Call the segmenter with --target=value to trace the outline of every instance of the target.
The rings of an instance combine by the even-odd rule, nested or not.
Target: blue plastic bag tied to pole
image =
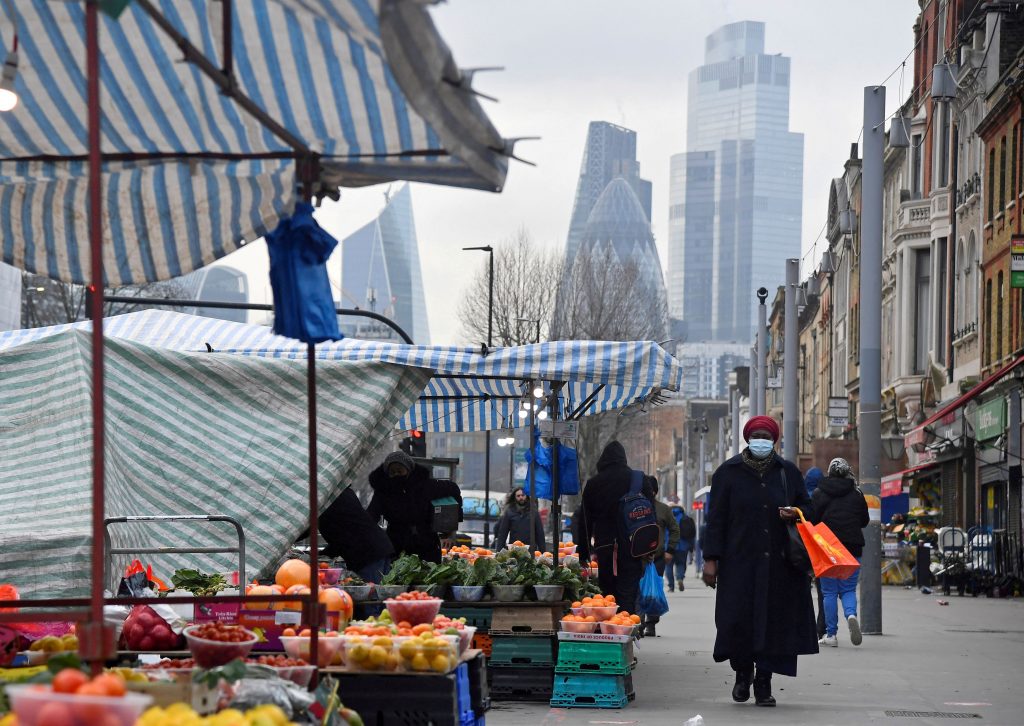
[[[315,344],[329,340],[338,340],[343,337],[339,329],[333,296],[326,268],[326,262],[338,243],[332,236],[321,228],[314,218],[312,205],[299,201],[292,216],[281,220],[276,229],[265,237],[270,259],[270,275],[274,306],[274,330],[276,334]]]
[[[640,582],[640,590],[638,608],[640,614],[651,616],[660,616],[668,612],[669,606],[664,590],[663,578],[658,573],[654,563],[648,563]]]

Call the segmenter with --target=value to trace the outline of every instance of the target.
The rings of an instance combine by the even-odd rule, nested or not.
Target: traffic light
[[[410,430],[407,435],[399,444],[400,450],[415,458],[427,458],[425,434],[421,431],[417,430]]]

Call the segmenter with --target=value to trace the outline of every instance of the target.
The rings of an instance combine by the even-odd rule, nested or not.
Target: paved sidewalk
[[[486,718],[489,726],[532,724],[567,726],[577,724],[682,724],[699,713],[707,726],[735,724],[805,724],[815,726],[877,724],[916,726],[961,722],[964,716],[896,715],[886,711],[979,715],[968,722],[1013,726],[1024,724],[1024,601],[921,594],[917,591],[883,587],[883,636],[865,636],[863,646],[853,648],[842,623],[839,648],[826,648],[818,655],[800,657],[798,678],[774,677],[772,690],[780,705],[773,709],[731,702],[733,675],[727,663],[717,664],[712,661],[714,592],[688,578],[686,592],[668,594],[672,610],[659,625],[659,638],[641,640],[634,680],[637,699],[623,710],[553,709],[544,704],[498,702]],[[937,604],[940,599],[949,601],[948,607]]]

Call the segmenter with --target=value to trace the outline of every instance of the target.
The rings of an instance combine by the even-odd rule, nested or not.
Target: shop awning
[[[981,381],[962,395],[941,407],[921,424],[913,429],[904,436],[905,448],[910,449],[917,445],[925,444],[927,433],[925,429],[935,423],[940,421],[981,394],[1017,367],[1024,364],[1024,356],[1020,356]]]
[[[204,266],[273,229],[294,207],[303,170],[312,170],[310,182],[317,195],[336,195],[339,187],[405,180],[498,191],[503,187],[511,145],[493,127],[470,86],[471,75],[459,70],[422,0],[256,0],[252,2],[193,0],[134,0],[117,19],[101,15],[100,28],[105,280],[112,287],[173,278]],[[18,107],[0,116],[0,260],[19,268],[74,284],[89,282],[87,93],[85,79],[85,3],[21,0],[0,5],[0,60],[16,48]]]
[[[485,355],[477,348],[414,346],[353,339],[317,345],[318,359],[390,363],[431,371],[433,375],[419,397],[398,423],[398,428],[439,432],[493,430],[526,424],[517,414],[529,380],[565,384],[559,393],[559,407],[563,416],[599,413],[654,401],[660,392],[680,390],[683,371],[678,361],[653,341],[556,341],[518,347],[494,349]],[[305,344],[273,334],[269,328],[159,310],[151,310],[107,318],[104,323],[105,336],[178,351],[208,351],[280,359],[305,359],[307,351]],[[0,351],[73,328],[89,330],[91,322],[0,333]]]
[[[882,477],[881,482],[881,489],[880,496],[883,497],[895,496],[901,494],[904,480],[916,472],[937,465],[933,462],[928,463],[914,466],[899,472]]]

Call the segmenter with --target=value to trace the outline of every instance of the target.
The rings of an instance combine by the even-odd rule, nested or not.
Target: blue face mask
[[[774,447],[774,442],[769,439],[753,439],[748,442],[748,447],[752,455],[758,459],[763,459],[769,456]]]

